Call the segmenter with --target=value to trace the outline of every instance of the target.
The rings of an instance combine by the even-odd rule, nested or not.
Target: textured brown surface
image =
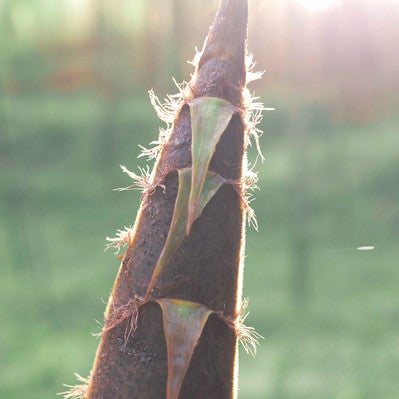
[[[171,259],[151,294],[152,298],[168,297],[184,299],[202,303],[211,309],[221,311],[227,316],[234,316],[236,311],[241,239],[243,232],[243,211],[239,196],[232,186],[225,185],[221,188],[208,204],[199,219],[195,221],[191,232]],[[141,306],[136,330],[126,343],[125,334],[129,329],[128,320],[104,333],[98,350],[87,397],[91,399],[158,399],[166,397],[167,359],[161,311],[158,305],[152,302]],[[136,232],[133,242],[127,250],[115,283],[108,311],[112,313],[120,304],[126,304],[136,296],[143,297],[168,233],[178,186],[176,169],[191,166],[191,133],[189,107],[184,105],[176,118],[172,133],[157,162],[156,179],[162,177],[164,187],[157,187],[153,193],[145,198],[136,221]],[[246,77],[244,64],[247,12],[247,1],[239,0],[222,1],[195,74],[190,84],[194,97],[205,96],[216,96],[227,100],[238,106],[242,105],[241,92]],[[180,398],[191,399],[225,399],[233,397],[234,363],[237,343],[235,332],[230,329],[216,316],[211,316],[196,349],[184,382]],[[224,133],[211,162],[210,169],[229,179],[240,179],[244,146],[244,128],[239,116],[235,114]]]

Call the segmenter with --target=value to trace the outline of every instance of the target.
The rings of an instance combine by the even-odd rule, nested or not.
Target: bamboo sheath
[[[135,224],[133,237],[123,257],[107,308],[105,328],[97,352],[86,397],[88,399],[158,399],[167,397],[166,390],[168,364],[161,308],[152,298],[174,298],[197,302],[234,320],[238,314],[241,303],[241,281],[244,238],[244,209],[239,191],[232,185],[223,185],[208,203],[201,215],[194,223],[189,234],[171,258],[150,293],[147,289],[155,266],[163,248],[170,226],[179,185],[177,170],[191,167],[191,154],[192,134],[189,101],[202,97],[216,97],[226,100],[245,113],[242,94],[246,79],[246,60],[247,0],[223,0],[206,40],[194,74],[186,89],[183,101],[176,113],[171,132],[158,157],[153,174],[154,187],[143,198]],[[179,395],[179,399],[226,399],[235,397],[237,365],[237,333],[214,313],[209,317],[192,358]],[[246,128],[241,113],[237,112],[232,117],[217,146],[208,169],[231,181],[239,182],[243,172]],[[137,317],[123,317],[146,297],[147,301],[139,307]]]

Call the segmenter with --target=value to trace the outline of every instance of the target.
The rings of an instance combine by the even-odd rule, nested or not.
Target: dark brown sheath
[[[170,260],[151,293],[150,298],[178,298],[200,303],[231,318],[236,318],[241,297],[241,261],[244,230],[243,225],[244,211],[240,196],[232,185],[224,185],[210,201],[199,218],[194,222],[191,232]],[[186,103],[179,109],[168,141],[164,146],[157,161],[154,181],[161,182],[152,192],[144,197],[136,221],[134,237],[124,256],[106,311],[106,320],[121,307],[127,307],[137,298],[144,298],[151,276],[168,234],[178,188],[177,169],[191,167],[191,128],[189,107]],[[136,330],[128,336],[130,319],[126,319],[109,329],[105,329],[97,353],[86,398],[91,399],[160,399],[166,398],[167,358],[160,306],[153,302],[148,302],[140,307]],[[193,98],[204,96],[220,97],[243,109],[242,92],[246,78],[245,56],[246,52],[247,0],[222,0],[216,18],[210,31],[190,85]],[[180,399],[227,399],[235,396],[237,343],[236,332],[230,328],[216,315],[212,315],[206,324],[183,383]],[[237,112],[232,118],[217,147],[209,168],[225,178],[239,181],[241,177],[244,151],[245,129],[241,117]]]

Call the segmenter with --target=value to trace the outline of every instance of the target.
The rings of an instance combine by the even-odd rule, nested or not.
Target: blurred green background
[[[266,70],[265,77],[250,86],[274,112],[266,112],[261,127],[265,132],[260,144],[267,160],[257,163],[261,188],[253,204],[258,216],[259,232],[248,230],[244,294],[250,298],[249,324],[264,336],[255,359],[242,353],[240,358],[240,399],[280,398],[333,399],[397,398],[399,387],[399,242],[399,94],[399,2],[388,0],[252,0],[250,16],[249,45],[260,70]],[[118,193],[111,190],[131,184],[118,165],[123,164],[133,171],[145,164],[137,148],[157,138],[160,123],[150,105],[146,91],[152,87],[161,97],[176,91],[171,77],[188,80],[193,68],[185,62],[194,56],[194,46],[200,47],[217,6],[217,0],[1,0],[0,9],[0,397],[10,399],[46,399],[63,390],[62,383],[74,384],[74,371],[84,376],[89,373],[98,341],[90,333],[99,331],[105,305],[119,264],[112,252],[104,253],[105,237],[134,222],[140,194],[131,191]],[[358,246],[375,246],[374,251],[360,251]],[[249,156],[255,162],[254,149]]]

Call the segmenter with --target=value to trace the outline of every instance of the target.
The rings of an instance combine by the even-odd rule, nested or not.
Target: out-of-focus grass
[[[399,147],[398,120],[387,120],[363,127],[338,125],[313,108],[300,110],[299,120],[307,120],[297,131],[295,121],[289,120],[290,108],[287,104],[265,118],[266,136],[261,140],[267,161],[257,164],[262,190],[256,193],[255,206],[261,231],[248,230],[245,293],[250,299],[248,323],[264,335],[256,359],[241,355],[240,399],[271,398],[395,398],[399,387],[398,290],[399,271],[396,266],[398,257],[399,196],[397,151]],[[134,221],[140,195],[135,192],[115,193],[111,189],[130,185],[128,177],[119,172],[119,162],[136,171],[138,146],[157,138],[158,123],[148,101],[125,99],[109,104],[89,93],[71,96],[0,97],[1,134],[0,139],[0,303],[0,398],[55,398],[55,393],[63,390],[62,383],[74,384],[73,372],[88,375],[98,342],[89,332],[99,332],[102,313],[119,264],[111,253],[103,253],[105,236]],[[376,245],[374,252],[362,252],[355,249],[361,245]]]

